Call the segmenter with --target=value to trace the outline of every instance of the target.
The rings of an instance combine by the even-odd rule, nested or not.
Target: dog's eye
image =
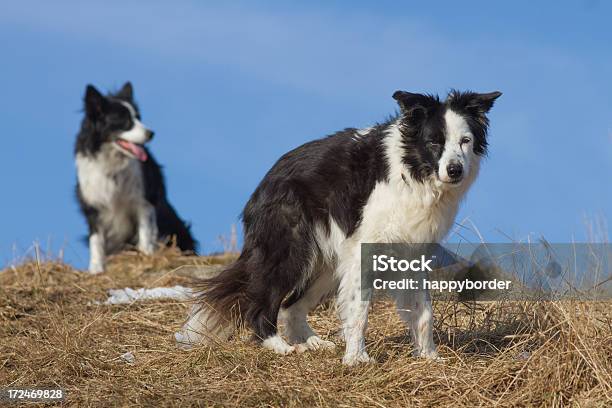
[[[463,137],[460,142],[460,144],[466,144],[471,142],[471,139],[468,137]]]

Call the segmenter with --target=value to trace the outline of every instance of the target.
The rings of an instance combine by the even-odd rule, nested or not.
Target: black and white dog
[[[435,243],[444,238],[453,224],[460,202],[478,174],[480,161],[487,149],[488,112],[501,93],[451,92],[444,102],[433,96],[398,91],[393,95],[401,109],[401,115],[364,130],[347,129],[326,138],[307,143],[284,155],[269,171],[246,204],[243,215],[245,238],[243,249],[238,259],[217,276],[199,283],[199,301],[181,332],[175,335],[179,345],[187,345],[226,338],[235,330],[231,323],[237,315],[252,328],[264,347],[281,354],[308,349],[331,348],[334,344],[317,337],[306,321],[307,314],[326,296],[335,291],[346,345],[343,363],[350,365],[370,361],[364,342],[369,302],[361,298],[360,243]],[[410,325],[416,356],[437,358],[432,329],[433,317],[428,292],[401,291],[396,301],[400,316]],[[284,324],[287,342],[277,333],[278,320]]]
[[[75,144],[75,154],[78,180],[76,190],[81,210],[88,222],[90,255],[89,272],[98,274],[104,270],[106,255],[116,252],[129,245],[137,245],[138,249],[147,254],[153,253],[159,240],[175,240],[178,247],[184,251],[195,251],[196,245],[187,225],[180,218],[167,200],[165,186],[161,168],[144,145],[153,138],[153,133],[141,123],[138,107],[134,101],[132,86],[128,81],[118,93],[104,96],[92,85],[87,86],[84,101],[85,116]]]

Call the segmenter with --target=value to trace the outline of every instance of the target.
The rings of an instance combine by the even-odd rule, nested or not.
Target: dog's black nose
[[[461,177],[463,172],[463,168],[461,164],[456,163],[452,163],[447,166],[447,173],[450,178],[455,180],[460,178]]]
[[[147,131],[147,140],[151,140],[154,136],[154,131],[148,130]]]

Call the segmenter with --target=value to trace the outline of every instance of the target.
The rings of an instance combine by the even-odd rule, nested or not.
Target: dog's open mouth
[[[122,151],[128,155],[137,159],[143,162],[147,160],[148,156],[143,146],[132,142],[130,142],[124,139],[117,139],[115,143],[120,149]]]

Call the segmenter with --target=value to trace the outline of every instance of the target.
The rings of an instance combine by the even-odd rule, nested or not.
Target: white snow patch
[[[103,304],[126,304],[141,300],[160,299],[167,299],[188,300],[192,295],[192,290],[182,286],[178,285],[173,287],[165,287],[132,289],[128,287],[123,289],[111,289],[108,291],[109,297]]]
[[[135,360],[135,356],[130,352],[126,352],[120,356],[120,358],[130,364],[133,364]]]

